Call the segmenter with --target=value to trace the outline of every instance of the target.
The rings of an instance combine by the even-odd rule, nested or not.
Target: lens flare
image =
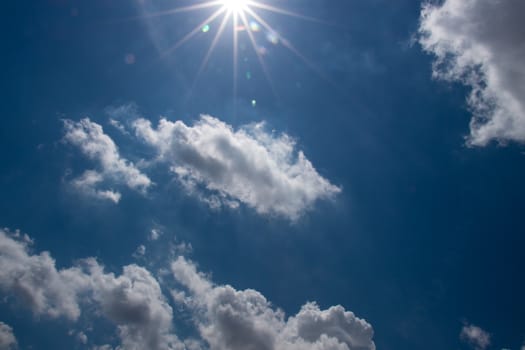
[[[259,40],[269,42],[275,45],[279,45],[289,50],[309,67],[324,78],[319,69],[295,48],[288,39],[270,25],[259,12],[269,12],[315,22],[324,23],[314,18],[309,17],[278,7],[267,4],[262,0],[207,0],[193,5],[177,7],[162,12],[145,14],[149,18],[161,16],[174,15],[187,12],[204,11],[215,8],[210,15],[180,39],[176,43],[161,54],[163,56],[175,51],[199,33],[214,33],[212,41],[203,59],[193,84],[192,90],[206,67],[215,48],[227,27],[232,27],[231,39],[233,43],[233,89],[234,111],[237,93],[239,42],[240,35],[246,35],[256,55],[265,76],[272,90],[276,94],[264,57],[268,54],[268,50],[257,41]],[[251,80],[251,73],[247,73],[247,80]],[[214,25],[212,31],[212,25],[217,20],[220,24]]]

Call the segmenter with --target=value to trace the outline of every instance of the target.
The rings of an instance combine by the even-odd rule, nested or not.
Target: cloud
[[[64,124],[65,134],[64,139],[71,144],[77,146],[88,158],[97,162],[100,168],[98,171],[92,170],[86,171],[83,175],[72,182],[73,186],[81,190],[85,193],[103,199],[108,199],[116,203],[120,200],[120,193],[110,190],[101,190],[97,189],[97,185],[107,180],[111,181],[117,184],[123,184],[132,189],[144,193],[153,184],[148,176],[144,174],[132,163],[120,156],[117,146],[109,136],[105,134],[102,127],[98,123],[91,122],[88,117],[77,122],[70,120],[64,120]]]
[[[129,124],[128,121],[132,119],[136,119],[140,117],[138,106],[134,103],[129,103],[121,105],[115,105],[109,106],[105,108],[105,112],[109,117],[109,124],[125,135],[129,135],[130,134],[127,128]]]
[[[440,4],[424,4],[421,14],[420,33],[420,43],[427,52],[434,54],[436,58],[433,67],[434,77],[451,81],[459,81],[471,88],[468,103],[473,114],[470,126],[469,145],[484,146],[492,140],[525,142],[525,67],[523,63],[525,59],[525,23],[522,15],[525,11],[525,3],[521,0],[492,1],[482,0],[446,0]]]
[[[17,348],[17,341],[13,333],[13,329],[8,325],[0,321],[0,350],[9,350]]]
[[[491,343],[490,338],[490,334],[485,331],[479,327],[474,325],[464,325],[461,331],[460,335],[460,339],[461,339],[471,345],[474,349],[479,350],[483,350],[487,348]]]
[[[148,238],[149,240],[154,241],[158,240],[163,233],[160,229],[154,228],[153,227],[150,231]]]
[[[247,350],[374,350],[373,329],[366,321],[358,318],[351,312],[347,311],[341,306],[335,306],[323,311],[314,303],[306,303],[296,315],[285,320],[284,312],[273,307],[261,293],[250,289],[239,291],[228,285],[215,285],[204,275],[196,270],[195,265],[180,256],[171,266],[175,279],[188,290],[188,295],[177,290],[173,290],[174,299],[179,302],[183,301],[194,313],[195,322],[202,337],[209,345],[211,349]]]
[[[122,343],[119,349],[126,350],[144,349],[161,350],[182,349],[180,341],[172,332],[173,313],[171,307],[164,298],[159,284],[155,278],[145,269],[136,265],[129,265],[124,267],[122,275],[115,277],[113,273],[106,274],[100,265],[93,263],[90,272],[92,283],[93,298],[99,303],[105,316],[118,326],[118,333]]]
[[[134,264],[125,266],[120,276],[104,272],[104,268],[93,258],[84,259],[77,266],[66,269],[57,270],[53,259],[48,252],[37,254],[30,254],[28,242],[0,230],[0,290],[19,300],[30,308],[34,314],[48,316],[53,318],[62,316],[74,321],[80,317],[82,303],[91,304],[100,309],[100,313],[116,325],[121,343],[117,349],[122,350],[148,349],[153,350],[168,350],[181,349],[181,344],[176,336],[171,332],[173,317],[172,309],[162,294],[160,286],[155,278],[145,269]]]
[[[121,197],[121,193],[117,191],[109,190],[100,190],[96,188],[96,185],[104,181],[104,176],[96,171],[91,170],[87,170],[79,177],[73,180],[72,180],[71,184],[76,188],[85,194],[96,198],[109,200],[115,203],[119,202]]]
[[[74,321],[80,316],[80,308],[78,302],[78,294],[88,286],[89,281],[79,268],[75,267],[67,269],[57,270],[55,261],[47,251],[39,254],[30,254],[30,242],[9,236],[5,231],[0,230],[0,279],[0,290],[9,295],[16,296],[22,303],[28,307],[37,315],[45,315],[53,318],[63,316]]]
[[[173,299],[179,310],[187,310],[194,321],[199,338],[180,339],[173,331],[174,316],[172,307],[164,296],[158,280],[146,269],[135,264],[124,266],[120,275],[106,272],[104,267],[94,257],[79,261],[76,266],[65,269],[57,269],[54,260],[48,252],[33,255],[30,250],[31,240],[25,236],[0,231],[0,290],[10,298],[17,298],[35,314],[53,318],[61,316],[74,321],[79,318],[82,310],[90,317],[104,317],[115,324],[120,343],[115,350],[135,350],[139,349],[160,350],[206,349],[231,350],[375,350],[372,326],[340,306],[334,306],[322,311],[316,303],[306,303],[296,315],[286,318],[284,312],[272,306],[262,294],[254,290],[236,290],[228,285],[216,285],[207,277],[198,271],[194,264],[181,257],[174,261],[171,266],[177,288],[172,290]],[[79,341],[93,348],[84,332],[74,331]],[[103,345],[97,349],[111,349],[111,345]]]
[[[236,207],[241,202],[253,208],[260,214],[277,214],[295,220],[317,200],[331,198],[342,190],[319,175],[311,163],[301,151],[296,152],[294,141],[286,134],[274,135],[265,131],[263,123],[244,126],[237,130],[217,119],[210,116],[204,116],[192,126],[188,126],[181,121],[172,122],[162,118],[157,127],[153,129],[150,121],[138,118],[133,124],[137,135],[148,144],[156,148],[160,160],[168,163],[177,177],[189,192],[202,198],[212,207],[225,206]],[[211,194],[204,196],[200,190],[203,186]]]
[[[141,244],[141,246],[140,244],[132,255],[134,258],[138,259],[144,257],[144,256],[146,252],[146,246]]]
[[[109,124],[115,128],[120,132],[123,134],[128,135],[129,135],[129,133],[126,129],[124,125],[119,121],[115,119],[111,118],[109,120]]]

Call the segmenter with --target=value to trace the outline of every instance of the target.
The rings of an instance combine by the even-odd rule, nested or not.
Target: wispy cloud
[[[144,174],[131,162],[121,156],[116,145],[110,137],[104,133],[102,126],[96,123],[92,122],[88,117],[77,122],[70,120],[64,120],[65,133],[64,138],[67,142],[78,147],[85,156],[98,163],[98,170],[88,170],[78,178],[72,181],[73,185],[87,194],[99,198],[111,200],[116,203],[120,200],[120,193],[109,189],[101,190],[97,187],[103,182],[109,182],[113,184],[122,184],[134,190],[145,193],[152,183],[148,176]]]
[[[15,335],[14,335],[12,327],[0,321],[0,350],[14,350],[17,346],[17,341]]]
[[[474,349],[479,350],[485,350],[489,346],[491,342],[490,338],[490,334],[485,331],[479,327],[474,325],[470,325],[466,324],[468,325],[464,325],[461,331],[460,336],[461,339],[471,345]]]
[[[472,89],[467,101],[473,114],[470,126],[471,132],[467,143],[481,147],[493,140],[504,142],[508,140],[525,142],[525,56],[525,23],[522,18],[525,11],[525,3],[521,0],[491,1],[481,0],[446,0],[437,4],[428,3],[424,5],[421,13],[420,34],[420,43],[424,49],[437,57],[432,68],[435,77],[451,81],[460,81]]]

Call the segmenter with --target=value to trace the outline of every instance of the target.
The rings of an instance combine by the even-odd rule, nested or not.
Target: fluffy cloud
[[[10,326],[0,321],[0,350],[8,350],[15,349],[17,346],[17,341]]]
[[[87,276],[77,267],[67,269],[57,270],[54,260],[47,251],[37,254],[30,254],[30,241],[21,237],[13,237],[0,229],[0,286],[0,290],[10,295],[16,296],[23,304],[28,306],[35,314],[56,317],[62,316],[74,320],[80,316],[80,308],[78,302],[78,293],[86,289],[89,283]]]
[[[120,155],[117,147],[111,138],[105,134],[102,127],[98,123],[91,122],[89,118],[85,118],[78,122],[67,120],[64,121],[65,134],[64,139],[71,144],[76,146],[90,159],[99,163],[100,171],[87,170],[83,175],[72,182],[73,185],[87,194],[103,199],[107,199],[117,203],[120,199],[120,193],[110,190],[101,190],[97,189],[98,185],[106,180],[108,180],[118,184],[122,183],[134,190],[141,192],[145,192],[152,184],[151,180],[131,163]]]
[[[473,114],[470,126],[471,130],[469,144],[482,146],[493,140],[503,141],[508,140],[525,142],[525,51],[525,23],[522,18],[525,11],[525,2],[521,0],[496,1],[492,0],[446,0],[442,3],[424,5],[421,15],[420,34],[420,42],[423,48],[437,57],[434,63],[434,77],[453,81],[459,81],[471,87],[471,91],[468,102]]]
[[[195,312],[195,319],[200,333],[211,349],[224,350],[368,350],[375,350],[372,326],[340,306],[335,306],[323,311],[314,303],[307,303],[301,309],[298,314],[287,319],[282,311],[273,307],[262,294],[254,290],[239,291],[227,285],[215,285],[205,276],[197,271],[195,265],[180,256],[172,265],[172,271],[177,281],[188,289],[188,295],[177,290],[173,291],[175,301],[182,301]]]
[[[190,262],[181,257],[172,263],[171,268],[178,287],[171,291],[178,308],[189,311],[201,338],[180,340],[173,331],[174,316],[172,308],[164,296],[158,280],[147,270],[134,264],[125,266],[121,274],[108,273],[94,258],[83,259],[76,266],[65,269],[57,269],[54,261],[48,252],[33,255],[30,251],[31,241],[28,237],[0,230],[0,290],[9,297],[19,299],[36,314],[54,318],[61,316],[74,320],[78,319],[82,310],[96,310],[95,315],[103,316],[116,325],[120,343],[115,350],[137,350],[141,349],[160,350],[198,350],[207,348],[221,350],[375,350],[372,326],[340,306],[334,306],[322,311],[315,303],[306,303],[296,315],[286,318],[282,311],[273,307],[261,293],[251,289],[239,291],[228,285],[215,285]],[[88,343],[90,339],[81,331],[76,333],[82,343]],[[10,330],[0,323],[0,342],[4,337],[1,332]],[[97,349],[111,349],[111,345],[103,345]]]
[[[104,272],[104,268],[93,258],[84,259],[78,267],[57,270],[53,259],[48,252],[32,255],[29,250],[30,241],[18,235],[10,235],[0,229],[0,290],[12,297],[18,298],[36,314],[52,317],[63,316],[75,321],[80,315],[82,302],[96,305],[104,316],[117,325],[121,343],[117,350],[136,350],[140,349],[161,350],[181,349],[181,344],[171,331],[173,316],[172,310],[162,294],[160,287],[156,279],[145,269],[136,265],[125,266],[120,276]]]
[[[98,264],[92,263],[90,271],[92,286],[93,297],[101,306],[103,312],[106,317],[118,325],[118,330],[122,345],[117,349],[128,350],[137,350],[142,349],[163,350],[182,349],[180,341],[172,332],[173,315],[171,306],[167,302],[162,294],[160,286],[155,278],[145,269],[136,265],[125,266],[121,276],[115,277],[113,273],[106,274]]]
[[[71,182],[73,186],[82,192],[88,195],[101,199],[106,199],[111,201],[115,203],[119,202],[121,197],[121,193],[116,191],[110,190],[103,190],[97,189],[97,185],[104,181],[104,177],[102,174],[92,170],[87,170],[79,177],[75,179]]]
[[[479,327],[474,325],[464,325],[462,329],[460,334],[460,338],[464,341],[468,343],[477,350],[483,350],[487,348],[491,343],[490,338],[490,334],[485,331]]]
[[[137,135],[158,151],[159,159],[170,164],[172,170],[190,192],[200,195],[199,187],[204,187],[213,195],[209,196],[201,196],[212,206],[226,205],[236,207],[240,201],[264,214],[276,214],[296,219],[318,199],[331,198],[341,190],[317,173],[314,167],[301,151],[295,152],[295,142],[285,134],[277,136],[266,132],[263,123],[245,126],[235,131],[232,127],[211,116],[202,116],[200,120],[192,126],[187,126],[181,121],[172,122],[162,118],[155,129],[148,120],[138,119],[133,124]]]

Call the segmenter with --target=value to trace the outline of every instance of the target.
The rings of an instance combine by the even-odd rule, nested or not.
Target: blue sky
[[[262,67],[245,28],[238,28],[237,69],[233,69],[232,23],[229,19],[206,65],[200,66],[220,26],[220,17],[203,30],[200,23],[222,5],[160,16],[160,12],[201,3],[188,0],[101,1],[44,0],[6,3],[2,12],[2,56],[0,152],[0,228],[0,349],[8,349],[350,349],[522,349],[525,339],[523,203],[525,170],[525,50],[524,5],[518,0],[498,2],[448,0],[439,2],[387,1],[258,0],[263,7],[268,5],[308,17],[299,18],[248,4],[274,29],[270,32],[256,17],[251,29],[266,70]],[[195,35],[174,50],[169,49],[195,27]]]

